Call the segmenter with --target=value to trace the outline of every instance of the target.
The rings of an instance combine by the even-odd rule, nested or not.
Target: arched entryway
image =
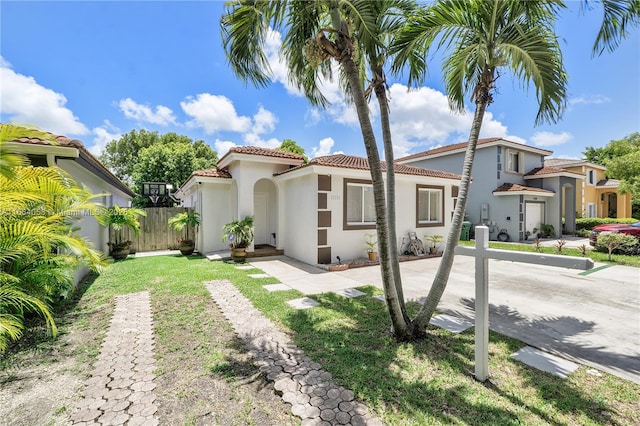
[[[254,245],[256,248],[266,245],[276,247],[278,223],[278,208],[277,189],[274,183],[268,179],[259,179],[254,186]]]

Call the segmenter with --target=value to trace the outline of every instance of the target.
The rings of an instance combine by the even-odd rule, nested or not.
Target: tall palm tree
[[[369,163],[373,187],[377,234],[380,251],[383,285],[394,331],[399,338],[411,334],[410,323],[404,313],[403,304],[394,281],[394,271],[389,260],[392,251],[398,253],[390,245],[389,231],[393,227],[388,220],[383,174],[376,140],[370,118],[364,87],[363,67],[358,47],[370,46],[369,54],[380,43],[378,37],[379,25],[377,3],[366,0],[274,1],[259,2],[247,0],[228,3],[226,12],[221,21],[223,43],[232,69],[240,78],[259,86],[266,86],[270,81],[270,71],[264,48],[267,34],[270,27],[285,34],[281,52],[288,64],[290,81],[303,91],[314,105],[327,106],[327,101],[319,89],[318,82],[319,77],[332,78],[332,68],[329,59],[335,60],[338,64],[341,76],[341,83],[356,110]],[[386,170],[394,167],[391,162]]]
[[[567,76],[564,70],[561,52],[552,26],[557,9],[563,6],[560,2],[507,0],[441,0],[415,16],[396,39],[394,66],[396,70],[402,68],[410,56],[419,50],[425,57],[433,50],[441,49],[445,51],[443,66],[444,83],[451,108],[456,111],[465,111],[465,99],[468,94],[475,105],[474,116],[464,159],[458,199],[441,262],[426,301],[413,322],[415,334],[423,334],[445,290],[453,263],[454,251],[461,230],[476,147],[486,109],[492,103],[497,79],[501,72],[510,72],[526,86],[533,84],[539,104],[535,123],[558,121],[565,107]],[[409,83],[415,85],[421,83],[425,77],[424,68],[408,66]]]
[[[636,0],[600,0],[603,11],[603,18],[601,26],[593,46],[593,55],[599,55],[606,51],[612,52],[617,48],[623,39],[627,37],[629,27],[636,27],[640,25],[640,2]],[[583,8],[589,8],[591,0],[583,0]]]

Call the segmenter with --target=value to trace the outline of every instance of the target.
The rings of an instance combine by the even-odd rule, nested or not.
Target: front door
[[[265,244],[270,244],[269,233],[269,202],[268,193],[260,193],[256,192],[254,199],[254,245]]]
[[[540,232],[541,225],[544,219],[544,203],[534,202],[525,202],[525,231],[528,231],[534,237],[536,236],[534,230],[536,228],[536,232]]]

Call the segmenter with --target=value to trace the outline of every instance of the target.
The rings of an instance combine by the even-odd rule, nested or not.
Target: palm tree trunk
[[[453,264],[455,247],[458,243],[467,201],[467,196],[471,179],[472,168],[477,144],[485,111],[489,102],[487,97],[483,96],[477,103],[469,139],[465,154],[461,181],[459,191],[459,195],[443,255],[431,288],[424,304],[413,321],[415,334],[424,335],[427,327],[445,290]]]
[[[396,210],[394,158],[389,116],[389,106],[381,69],[375,71],[374,81],[375,87],[374,91],[379,104],[382,133],[386,164],[386,189],[387,211],[388,235],[388,245],[389,250],[388,257],[392,272],[393,279],[402,314],[406,322],[410,322],[409,316],[406,310],[399,264],[398,241],[396,231]]]
[[[380,250],[380,262],[384,293],[391,319],[393,331],[397,339],[405,340],[411,336],[410,323],[405,320],[396,288],[394,284],[392,270],[390,266],[389,256],[390,252],[386,205],[385,200],[384,186],[379,155],[375,138],[369,115],[369,111],[357,68],[350,54],[345,54],[339,61],[349,82],[353,101],[356,108],[369,163],[374,193],[374,202],[376,214],[376,224],[378,243]]]

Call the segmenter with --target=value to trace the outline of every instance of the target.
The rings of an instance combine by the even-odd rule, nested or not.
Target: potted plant
[[[367,252],[369,260],[374,261],[378,260],[377,259],[377,251],[375,251],[375,248],[377,244],[376,235],[377,234],[366,233],[365,235],[366,241],[365,239],[365,243],[367,246]]]
[[[549,224],[541,224],[541,228],[540,232],[542,233],[545,238],[550,236],[555,235],[555,229],[553,225]]]
[[[140,224],[138,218],[141,216],[147,216],[144,210],[136,208],[122,208],[116,205],[102,210],[97,216],[97,220],[104,226],[108,226],[113,230],[114,240],[108,243],[110,249],[109,254],[116,260],[125,259],[130,253],[130,247],[131,241],[124,240],[123,233],[123,228],[128,228],[132,230],[137,237],[140,231]]]
[[[243,262],[246,258],[246,248],[252,243],[254,236],[254,220],[253,216],[247,216],[243,219],[233,221],[223,226],[223,232],[222,241],[230,241],[231,254],[231,258],[237,262]]]
[[[525,233],[524,240],[528,240],[529,236],[530,238],[531,232],[527,230]]]
[[[192,254],[195,249],[195,235],[193,239],[189,236],[189,228],[193,228],[197,236],[197,228],[200,223],[199,214],[194,211],[187,211],[185,212],[179,213],[169,219],[168,224],[174,229],[179,232],[186,228],[185,234],[185,238],[179,239],[178,241],[181,254],[187,256]]]
[[[429,248],[429,254],[434,255],[436,255],[444,238],[442,235],[425,235],[425,240],[431,242],[431,246]]]

